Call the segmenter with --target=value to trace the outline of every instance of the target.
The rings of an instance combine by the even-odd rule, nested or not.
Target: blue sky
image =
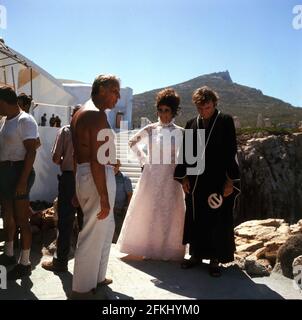
[[[130,87],[137,93],[178,83],[208,73],[229,70],[234,82],[260,89],[265,94],[279,98],[294,105],[302,107],[302,29],[295,30],[292,25],[294,15],[293,6],[302,4],[302,0],[137,0],[57,0],[0,0],[0,4],[7,8],[7,28],[0,31],[7,44],[32,60],[57,78],[73,79],[91,83],[96,75],[103,73],[112,73],[121,77],[122,85]]]

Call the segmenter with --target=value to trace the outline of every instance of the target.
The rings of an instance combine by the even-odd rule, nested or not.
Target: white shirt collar
[[[158,116],[158,121],[160,126],[165,127],[170,127],[174,126],[175,118],[174,118],[170,121],[172,122],[166,123],[161,122],[160,118]]]

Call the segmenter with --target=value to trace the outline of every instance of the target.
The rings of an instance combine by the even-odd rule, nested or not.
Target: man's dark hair
[[[109,75],[101,75],[97,77],[94,81],[92,86],[91,97],[92,97],[98,94],[99,92],[99,88],[102,87],[108,87],[114,85],[120,85],[120,81],[119,80],[116,76],[108,74]]]
[[[192,100],[195,105],[201,105],[209,102],[212,101],[216,107],[219,97],[217,93],[213,90],[210,88],[206,86],[204,86],[195,90],[192,97]]]
[[[2,100],[6,102],[7,103],[12,105],[17,104],[17,97],[16,93],[11,87],[7,86],[2,86],[4,87],[0,87],[0,100]]]
[[[17,98],[17,99],[22,101],[24,106],[27,106],[31,104],[32,100],[31,96],[26,95],[25,93],[21,93]]]

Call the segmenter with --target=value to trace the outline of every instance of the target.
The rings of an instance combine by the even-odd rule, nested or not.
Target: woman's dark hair
[[[195,90],[193,94],[192,99],[193,103],[197,106],[197,105],[201,105],[209,102],[212,101],[216,107],[219,97],[217,93],[213,90],[206,86],[204,86]]]
[[[180,103],[180,98],[179,96],[174,89],[170,88],[166,88],[168,89],[164,89],[159,92],[156,97],[156,108],[157,108],[162,105],[165,105],[171,108],[172,113],[173,117],[175,117],[180,109],[179,105]]]
[[[15,92],[12,88],[8,86],[3,86],[5,87],[0,87],[0,100],[2,100],[6,102],[7,103],[12,105],[17,104],[17,96]]]

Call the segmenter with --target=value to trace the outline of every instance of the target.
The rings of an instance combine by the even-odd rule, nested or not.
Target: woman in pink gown
[[[158,93],[156,103],[159,121],[148,125],[135,134],[129,142],[130,148],[135,152],[144,168],[129,205],[128,209],[117,244],[121,252],[128,254],[156,260],[182,260],[186,249],[182,243],[185,211],[184,193],[180,184],[173,179],[177,156],[182,142],[183,129],[173,123],[179,109],[180,100],[176,92],[172,89],[165,89]],[[147,155],[143,147],[147,145]]]

